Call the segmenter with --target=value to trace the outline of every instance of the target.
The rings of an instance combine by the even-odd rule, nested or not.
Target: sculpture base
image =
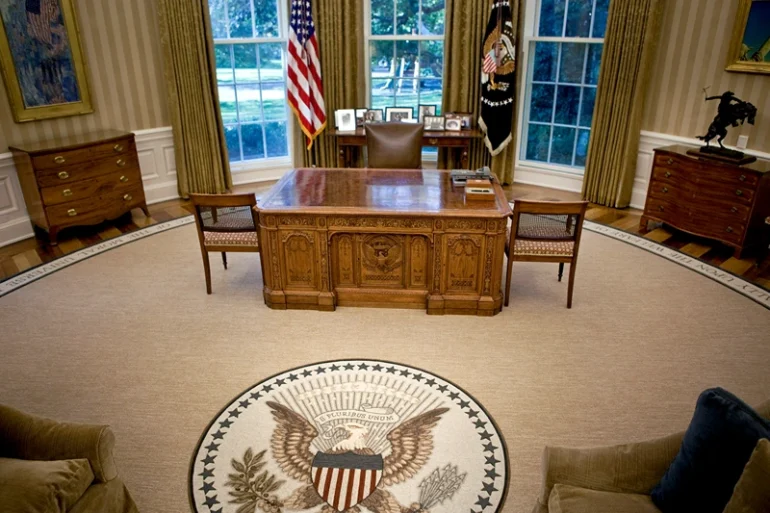
[[[706,146],[700,148],[687,150],[687,154],[697,157],[731,163],[732,164],[742,165],[757,161],[756,157],[748,155],[742,152],[725,148]]]

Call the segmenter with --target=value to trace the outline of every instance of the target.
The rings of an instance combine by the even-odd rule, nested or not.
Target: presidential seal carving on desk
[[[494,423],[482,407],[458,387],[428,372],[393,363],[365,360],[347,360],[321,363],[289,371],[259,383],[234,400],[212,423],[200,442],[192,468],[191,489],[197,513],[275,513],[299,511],[318,513],[422,513],[447,511],[496,512],[501,507],[508,478],[505,446]]]

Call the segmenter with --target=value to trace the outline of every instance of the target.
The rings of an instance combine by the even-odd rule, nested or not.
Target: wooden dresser
[[[134,208],[141,208],[149,218],[133,133],[108,130],[75,137],[25,145],[10,146],[30,218],[35,226],[47,232],[51,244],[56,245],[59,231],[64,228],[79,225],[92,225],[116,218]]]
[[[764,220],[770,213],[770,162],[760,161],[741,166],[693,157],[686,153],[690,146],[673,145],[655,150],[653,166],[644,213],[641,219],[641,228],[646,230],[650,220],[660,221],[678,229],[697,235],[720,241],[734,248],[736,258],[742,257],[745,251],[761,245]]]

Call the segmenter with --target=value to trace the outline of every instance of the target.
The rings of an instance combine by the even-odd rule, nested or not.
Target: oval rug
[[[503,505],[508,479],[508,461],[504,442],[491,416],[465,390],[424,370],[390,362],[371,360],[338,360],[308,365],[281,373],[254,385],[226,406],[211,423],[199,441],[191,468],[191,497],[196,513],[277,513],[285,511],[393,513],[397,512],[460,511],[496,513]]]

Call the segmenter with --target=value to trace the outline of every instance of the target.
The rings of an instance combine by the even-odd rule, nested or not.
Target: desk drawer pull
[[[665,210],[664,207],[665,206],[659,205],[658,209],[661,211],[664,211]]]
[[[436,145],[438,144],[438,140],[434,138],[432,138],[428,140],[428,141],[430,145]]]
[[[73,217],[77,215],[77,213],[75,209],[69,209],[67,212],[68,216]]]
[[[124,200],[127,201],[131,201],[133,199],[132,195],[128,194],[125,194],[123,197]]]
[[[129,180],[127,176],[123,175],[119,178],[119,181],[123,183],[127,183]]]
[[[127,162],[123,159],[119,159],[116,163],[118,167],[125,167],[126,163]]]
[[[745,176],[747,175],[740,175],[739,180],[743,182],[745,182],[747,177]]]
[[[668,165],[672,165],[674,162],[674,160],[670,158],[669,157],[666,161],[666,162]]]
[[[65,197],[68,197],[73,195],[72,190],[70,189],[65,189],[62,191],[62,195]]]
[[[663,187],[662,192],[664,193],[668,193],[669,191],[667,187]]]
[[[114,144],[113,150],[116,152],[123,152],[124,150],[124,146],[121,144],[116,144],[115,146]]]
[[[729,233],[733,233],[733,228],[730,226],[729,225],[726,229],[727,232]]]
[[[737,213],[738,211],[739,210],[735,207],[731,207],[731,212],[733,213]]]
[[[59,172],[57,176],[62,180],[67,179],[70,177],[69,173],[65,171],[61,171],[63,172]]]
[[[669,178],[673,175],[670,172],[666,171],[665,173],[665,177],[668,178]]]
[[[54,158],[54,162],[57,164],[64,164],[66,161],[65,157],[61,156],[57,156]]]
[[[739,189],[737,190],[736,190],[735,194],[738,196],[743,196],[743,191]]]

